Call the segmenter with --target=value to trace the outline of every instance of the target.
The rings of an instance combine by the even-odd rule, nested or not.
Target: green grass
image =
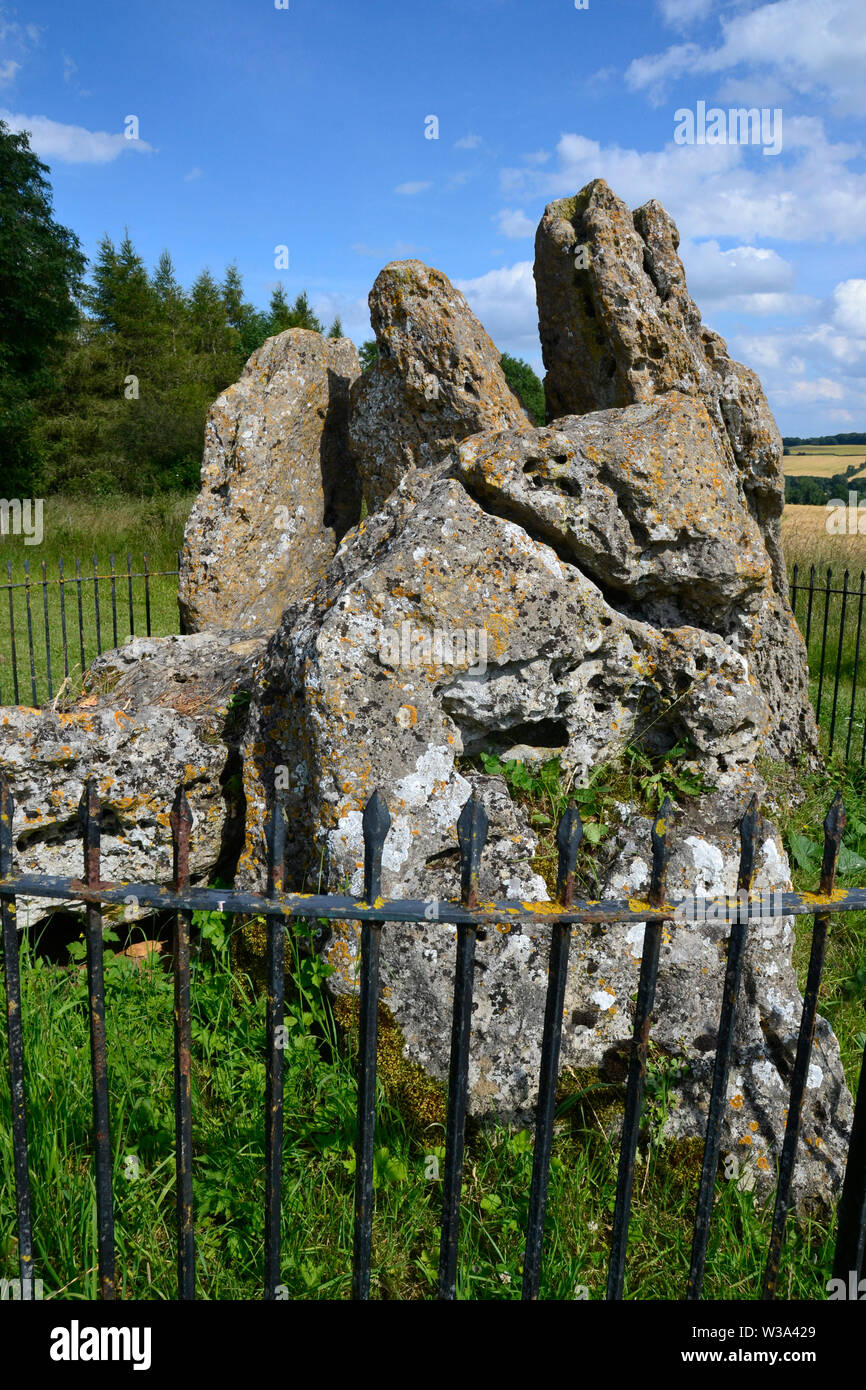
[[[85,670],[98,652],[124,643],[132,628],[139,636],[147,632],[146,590],[149,586],[151,634],[157,636],[178,632],[177,578],[159,572],[176,571],[185,523],[193,501],[192,495],[169,494],[157,499],[99,498],[97,503],[77,497],[48,497],[44,503],[42,543],[27,546],[23,535],[0,535],[0,704],[16,702],[8,589],[11,565],[12,597],[19,704],[49,702],[48,654],[51,662],[51,691],[56,697],[65,675],[62,635],[60,560],[64,571],[63,599],[67,632],[69,692],[78,693],[82,672],[81,648],[83,639]],[[132,625],[129,612],[128,554],[133,574],[142,574],[145,554],[153,577],[146,586],[143,577],[132,580]],[[98,558],[100,630],[97,634],[93,555]],[[109,559],[113,554],[117,576],[115,587],[116,641]],[[79,624],[76,558],[81,562],[81,620]],[[33,639],[33,667],[31,672],[28,635],[28,596]],[[48,606],[48,639],[47,643],[43,592]],[[31,574],[27,595],[25,563]],[[43,565],[48,588],[43,590]]]
[[[197,913],[192,993],[194,1154],[199,1295],[210,1299],[259,1298],[263,1265],[265,1000],[233,958],[227,918]],[[355,1120],[355,1036],[338,1030],[324,985],[330,967],[305,948],[307,930],[297,925],[289,937],[282,1282],[290,1299],[344,1299],[350,1296]],[[68,967],[48,964],[25,937],[22,975],[37,1272],[49,1298],[93,1298],[97,1295],[87,1007],[81,943],[72,942]],[[136,970],[124,956],[109,954],[107,968],[108,1053],[117,1218],[118,1275],[123,1297],[172,1299],[175,1289],[171,978],[161,963]],[[566,1072],[561,1089],[551,1174],[541,1298],[604,1297],[618,1154],[596,1119],[596,1109],[621,1099],[621,1088],[599,1089]],[[410,1300],[435,1296],[444,1151],[441,1125],[427,1127],[394,1107],[379,1086],[372,1294],[378,1298]],[[627,1298],[682,1298],[687,1277],[701,1143],[671,1146],[661,1137],[671,1087],[670,1061],[651,1050],[644,1131],[639,1152],[627,1269]],[[519,1298],[531,1168],[532,1135],[474,1123],[467,1138],[458,1297],[493,1301]],[[751,1299],[758,1295],[770,1228],[771,1205],[719,1177],[710,1242],[705,1297]],[[865,929],[861,915],[845,914],[831,929],[821,1008],[838,1030],[849,1078],[855,1081],[863,1023]],[[636,753],[597,776],[580,807],[600,846],[610,832],[611,800],[631,793],[650,811],[668,790],[684,796],[695,775],[679,755],[655,766]],[[780,1291],[789,1298],[822,1300],[832,1267],[832,1221],[790,1221]],[[516,764],[499,764],[516,795],[540,821],[541,858],[548,854],[566,790],[554,764],[537,773]],[[11,1142],[7,1120],[0,1128],[0,1277],[16,1277]],[[825,778],[806,781],[808,802],[782,820],[782,829],[820,843],[815,827],[830,794]],[[866,849],[866,791],[859,775],[846,781],[851,850]],[[784,802],[796,776],[791,767],[766,765],[771,795]],[[0,1115],[10,1113],[6,1065],[0,1073]],[[802,973],[809,925],[799,920],[797,953]],[[801,886],[815,886],[814,871],[796,869]]]
[[[866,625],[862,633],[858,651],[857,636],[858,616],[863,624],[866,619],[866,600],[860,601],[859,576],[849,576],[846,596],[842,568],[831,568],[828,582],[828,568],[816,569],[811,606],[808,591],[810,581],[809,568],[799,573],[797,594],[793,595],[795,615],[807,646],[810,698],[818,722],[824,756],[838,753],[844,756],[847,748],[851,760],[859,762],[866,747],[866,676],[863,665],[866,654]]]

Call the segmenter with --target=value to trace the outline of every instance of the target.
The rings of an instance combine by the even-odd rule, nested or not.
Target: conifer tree
[[[6,496],[36,491],[40,459],[34,396],[51,385],[53,371],[65,344],[73,339],[79,320],[77,301],[86,262],[75,234],[54,220],[48,167],[31,150],[27,133],[14,133],[0,119],[0,454]]]

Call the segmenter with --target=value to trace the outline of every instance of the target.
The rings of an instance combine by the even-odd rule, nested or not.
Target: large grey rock
[[[529,423],[525,411],[511,391],[501,369],[500,354],[465,301],[443,273],[415,260],[387,264],[377,278],[368,298],[380,359],[358,379],[352,390],[350,428],[351,441],[370,510],[377,509],[408,469],[429,466],[441,458],[456,442],[480,430],[515,427]]]
[[[666,644],[682,645],[672,634],[686,627],[700,631],[692,637],[696,670],[689,674],[698,691],[702,678],[701,650],[710,651],[719,637],[753,677],[770,715],[764,733],[770,748],[812,747],[814,730],[801,640],[788,605],[774,590],[772,559],[744,496],[740,476],[720,444],[703,401],[674,391],[640,405],[563,418],[547,429],[473,436],[458,448],[453,471],[484,510],[512,520],[594,581],[612,609],[663,630]],[[681,655],[657,663],[664,698],[679,700],[684,690]],[[714,720],[701,734],[700,721],[691,720],[693,741],[708,754],[719,731]]]
[[[731,926],[723,921],[702,920],[700,900],[736,894],[740,844],[737,827],[752,791],[761,792],[760,779],[746,774],[736,788],[684,803],[669,832],[674,847],[665,880],[669,900],[695,894],[695,908],[663,927],[659,973],[651,1034],[659,1067],[686,1064],[687,1074],[675,1083],[663,1128],[665,1138],[702,1137],[705,1132],[723,988],[725,955]],[[722,1139],[727,1174],[745,1186],[774,1183],[780,1156],[802,1007],[792,960],[793,919],[768,916],[773,891],[792,887],[786,854],[776,828],[766,820],[761,826],[754,891],[766,895],[768,919],[751,921],[738,1003]],[[636,990],[643,944],[643,927],[618,925],[577,931],[566,1002],[566,1056],[577,1066],[624,1067],[633,1024],[632,999]],[[794,1185],[797,1197],[838,1197],[853,1110],[836,1039],[825,1019],[818,1017],[808,1077]],[[635,815],[618,830],[607,852],[614,859],[599,888],[605,898],[643,898],[648,891],[651,865],[650,820]]]
[[[231,878],[242,842],[245,813],[238,751],[265,636],[245,633],[203,633],[162,638],[132,638],[122,648],[102,653],[88,670],[77,705],[64,711],[13,708],[0,710],[0,771],[8,772],[15,801],[16,866],[19,871],[79,877],[84,868],[76,810],[85,781],[92,773],[103,808],[102,878],[108,880],[169,882],[173,871],[169,817],[177,786],[183,782],[193,815],[190,867],[193,884]],[[20,920],[35,923],[60,904],[60,900],[29,899],[22,903]],[[125,920],[134,921],[151,911],[130,902],[122,909]],[[106,908],[107,921],[121,913]]]
[[[77,811],[85,781],[92,775],[103,808],[101,878],[118,882],[171,882],[172,852],[169,815],[178,783],[183,782],[193,815],[190,860],[191,881],[207,882],[219,859],[225,821],[225,807],[221,779],[226,763],[226,749],[219,740],[204,740],[194,718],[165,707],[145,707],[132,713],[116,708],[101,707],[64,713],[10,707],[0,711],[0,771],[8,775],[16,806],[14,821],[16,871],[80,878],[85,870]],[[43,898],[19,900],[19,925],[36,922],[52,909],[70,904]],[[129,921],[146,914],[132,901],[120,912]],[[119,913],[109,909],[107,920]]]
[[[549,420],[646,402],[673,391],[700,399],[705,406],[719,457],[724,460],[724,487],[734,484],[759,528],[770,564],[770,586],[765,586],[759,640],[752,649],[755,668],[762,687],[786,689],[785,712],[775,720],[770,750],[784,757],[796,750],[817,751],[817,733],[808,696],[805,649],[788,604],[788,584],[779,533],[784,502],[781,438],[756,374],[730,358],[725,342],[702,324],[698,308],[688,293],[683,266],[677,253],[679,234],[672,219],[655,199],[632,213],[600,178],[572,197],[549,204],[537,231],[535,272]]]
[[[347,429],[349,390],[360,370],[356,350],[349,339],[330,340],[308,330],[290,329],[266,341],[250,358],[240,379],[213,403],[206,426],[201,489],[186,526],[179,584],[179,604],[183,631],[275,629],[287,604],[313,589],[343,535],[360,517],[361,487],[349,450]]]
[[[700,312],[688,293],[683,265],[678,255],[679,233],[672,219],[655,199],[632,213],[602,179],[594,180],[573,197],[549,204],[537,231],[535,271],[549,419],[623,406],[675,390],[703,399],[723,444],[727,444],[743,476],[743,484],[763,526],[772,527],[778,541],[778,521],[784,504],[781,439],[756,374],[730,358],[724,341],[702,324]],[[775,577],[784,585],[784,570]]]
[[[465,779],[454,770],[456,756],[527,743],[555,748],[578,781],[650,725],[654,739],[670,746],[687,732],[717,770],[732,769],[753,759],[769,724],[769,708],[743,657],[719,635],[686,624],[663,630],[617,610],[577,565],[516,523],[480,505],[448,471],[463,466],[453,460],[442,475],[435,470],[409,474],[380,510],[347,538],[314,596],[288,610],[263,659],[261,685],[252,702],[245,746],[247,838],[243,862],[250,877],[261,876],[266,812],[275,788],[288,794],[290,857],[295,875],[312,874],[323,852],[326,882],[360,881],[358,853],[361,810],[377,785],[388,791],[393,816],[392,891],[413,895],[427,857],[453,843],[453,822],[468,793]],[[478,438],[462,447],[471,455]]]
[[[257,664],[264,651],[270,633],[245,631],[205,632],[194,634],[130,638],[122,647],[102,653],[91,664],[82,683],[82,696],[103,706],[135,711],[152,706],[166,706],[193,718],[199,728],[222,734],[227,712],[245,707],[255,684]]]

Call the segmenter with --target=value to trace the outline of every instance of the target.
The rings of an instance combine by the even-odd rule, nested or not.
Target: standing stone
[[[291,329],[269,339],[250,357],[239,380],[214,401],[206,425],[201,490],[186,526],[179,586],[179,606],[183,631],[276,629],[286,605],[315,586],[344,534],[360,518],[361,488],[347,443],[348,391],[360,371],[356,349],[349,339],[331,340],[309,330]]]
[[[760,684],[792,692],[771,750],[784,757],[801,746],[814,755],[818,737],[808,696],[805,647],[790,610],[780,528],[784,499],[781,438],[756,374],[730,358],[725,342],[702,324],[699,310],[687,291],[684,268],[677,252],[680,237],[672,217],[653,199],[632,213],[602,179],[594,180],[575,196],[549,204],[537,231],[535,272],[549,420],[646,402],[673,391],[704,401],[716,441],[759,528],[772,565],[772,584],[764,600],[760,640],[754,648],[755,668]]]
[[[408,470],[434,464],[459,441],[476,432],[529,425],[527,414],[509,387],[500,365],[500,354],[461,294],[443,273],[415,260],[387,264],[378,276],[368,299],[380,359],[356,381],[352,391],[350,435],[368,506],[376,511]]]

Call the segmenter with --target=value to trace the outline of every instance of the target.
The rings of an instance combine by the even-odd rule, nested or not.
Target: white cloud
[[[541,149],[537,151],[528,153],[522,156],[526,164],[533,166],[539,166],[548,163],[551,156],[549,151]]]
[[[824,433],[830,418],[842,420],[852,416],[862,422],[866,409],[866,280],[849,280],[838,283],[824,301],[813,307],[805,322],[795,327],[752,336],[744,335],[731,340],[733,354],[759,371],[772,409],[784,408],[788,417],[787,433]],[[833,412],[824,407],[834,402],[838,406]]]
[[[793,383],[793,388],[799,397],[811,400],[837,400],[842,399],[845,393],[841,383],[825,378],[821,378],[810,382],[806,381]]]
[[[634,59],[626,73],[631,88],[648,90],[652,100],[658,100],[666,81],[687,72],[721,73],[740,66],[776,72],[798,93],[812,93],[829,100],[841,114],[866,113],[866,83],[862,80],[866,58],[866,36],[862,0],[776,0],[721,19],[723,40],[717,47],[704,50],[695,45],[675,45],[660,54]]]
[[[20,69],[20,64],[10,59],[0,63],[0,86],[5,86],[11,84]]]
[[[344,335],[352,340],[356,345],[375,336],[371,327],[368,301],[366,295],[355,297],[349,295],[331,292],[311,296],[314,310],[327,331],[336,316],[340,316]]]
[[[476,149],[482,142],[482,138],[479,134],[470,133],[454,141],[454,148],[461,149]]]
[[[0,109],[0,117],[16,132],[29,131],[31,147],[44,159],[72,163],[109,163],[130,148],[139,153],[150,153],[154,148],[144,140],[129,140],[121,133],[90,131],[83,127],[60,123],[43,116],[23,116]]]
[[[669,81],[697,68],[702,55],[701,49],[694,43],[671,46],[662,53],[633,59],[626,71],[626,83],[631,90],[647,90],[652,104],[659,105],[664,99]]]
[[[562,135],[557,145],[558,167],[547,171],[520,167],[504,168],[500,178],[502,189],[516,198],[552,199],[573,194],[594,178],[601,177],[633,208],[653,197],[661,201],[683,230],[693,237],[775,238],[795,241],[858,240],[866,223],[866,173],[856,167],[860,146],[829,142],[820,119],[792,118],[784,124],[784,156],[765,158],[758,149],[733,144],[677,146],[671,141],[661,149],[644,151],[601,143],[574,132]]]
[[[184,177],[184,182],[190,182],[195,181],[201,178],[204,172],[199,166],[194,166]]]
[[[538,322],[532,261],[521,261],[511,266],[492,270],[481,276],[466,280],[454,280],[454,284],[464,294],[472,309],[500,350],[510,350],[538,361],[540,357],[538,334]]]
[[[843,332],[859,338],[866,338],[866,279],[850,279],[837,284],[831,296],[832,316],[833,324]]]
[[[769,316],[789,315],[811,311],[820,303],[817,299],[794,292],[795,276],[794,266],[769,247],[739,246],[723,251],[715,239],[696,244],[684,238],[678,249],[686,270],[689,291],[704,313],[724,311]]]
[[[500,232],[505,236],[511,239],[519,239],[534,236],[536,228],[536,223],[526,216],[521,209],[503,209],[497,214],[495,219],[498,223]]]
[[[681,28],[698,20],[704,19],[712,10],[714,5],[714,0],[659,0],[659,8],[666,23]]]
[[[416,195],[428,189],[433,185],[430,181],[409,181],[396,186],[394,192],[399,195],[412,196]]]

